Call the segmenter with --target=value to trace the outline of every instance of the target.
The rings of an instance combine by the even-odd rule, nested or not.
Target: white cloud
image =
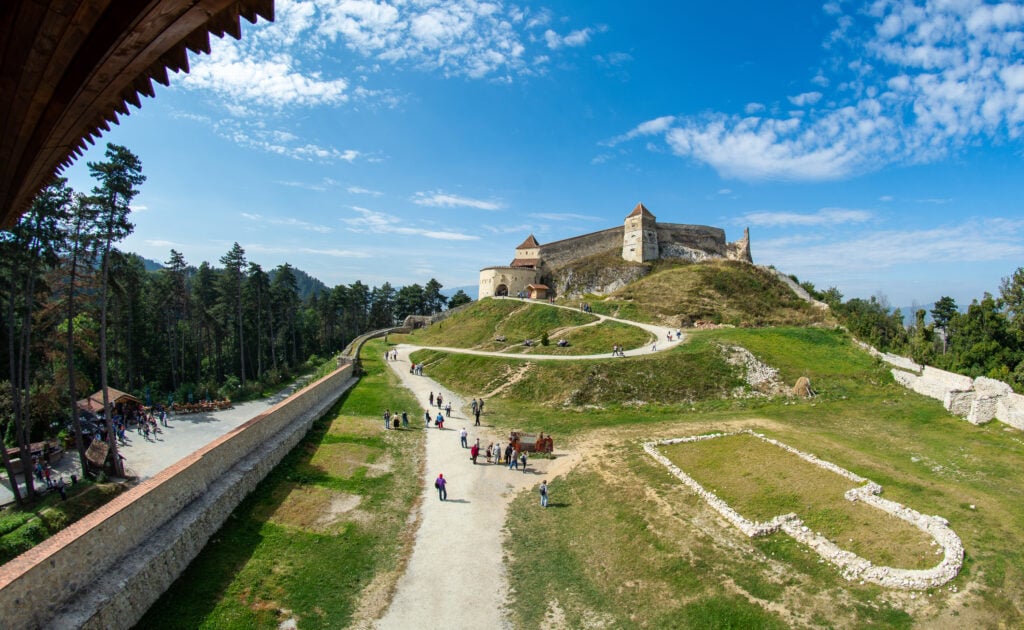
[[[745,116],[720,112],[675,119],[657,132],[675,154],[712,166],[723,176],[742,179],[831,180],[849,177],[895,164],[934,162],[975,144],[1020,139],[1024,133],[1024,7],[1013,4],[988,4],[973,0],[930,0],[923,2],[878,0],[862,11],[857,9],[845,16],[841,2],[830,3],[824,8],[838,23],[824,47],[832,55],[844,54],[846,59],[823,60],[832,77],[819,71],[809,80],[821,88],[836,86],[829,92],[809,91],[788,98],[798,108],[814,105],[815,109],[762,118],[764,108],[758,102],[746,105]],[[610,145],[642,135],[638,127],[614,139]]]
[[[182,85],[187,88],[210,91],[234,102],[247,102],[262,106],[282,107],[288,105],[310,106],[317,105],[334,105],[348,101],[348,82],[343,78],[323,79],[318,72],[303,73],[299,68],[297,60],[288,53],[280,52],[260,58],[244,54],[239,44],[231,39],[213,40],[210,55],[202,57],[182,80]]]
[[[884,195],[880,197],[879,196],[879,201],[884,202],[890,202],[894,200],[893,196],[889,195]]]
[[[614,146],[620,143],[631,140],[637,137],[655,135],[663,133],[670,129],[672,125],[676,120],[676,116],[664,116],[643,122],[624,134],[615,137],[604,143],[607,146]]]
[[[439,240],[466,241],[479,240],[479,236],[469,235],[464,233],[409,226],[407,221],[395,216],[359,207],[352,208],[360,216],[343,220],[353,232],[367,232],[379,234],[395,234],[417,236]]]
[[[556,221],[568,221],[573,220],[592,221],[597,220],[597,217],[573,213],[531,213],[527,216],[538,219]]]
[[[257,125],[245,124],[239,120],[226,119],[214,124],[214,129],[217,134],[241,146],[300,160],[329,163],[339,161],[345,161],[351,163],[362,155],[359,151],[349,149],[343,150],[306,141],[290,132],[277,129],[267,129],[265,125]]]
[[[722,188],[724,189],[719,189],[717,192],[718,195],[723,196],[731,195],[733,192],[731,189],[727,188]]]
[[[162,248],[169,249],[177,249],[183,247],[183,245],[179,243],[173,241],[158,239],[151,240],[145,240],[144,243],[149,246]]]
[[[814,91],[812,92],[808,92],[789,97],[788,100],[794,105],[798,107],[802,107],[815,104],[823,97],[821,92]]]
[[[145,212],[149,210],[148,206],[144,205],[133,205],[129,207],[132,212]]]
[[[811,226],[834,225],[853,223],[862,223],[872,219],[873,213],[863,210],[835,208],[824,208],[813,213],[777,212],[754,212],[743,215],[737,222],[762,227],[793,226]]]
[[[900,231],[880,231],[861,234],[848,240],[796,246],[788,242],[766,240],[756,243],[759,260],[790,272],[801,274],[811,272],[821,275],[837,273],[849,274],[861,271],[872,271],[910,264],[933,264],[937,261],[955,261],[966,263],[1020,260],[1024,253],[1024,221],[1001,219],[982,219],[924,230]]]
[[[383,193],[378,191],[356,186],[350,186],[346,189],[348,193],[357,194],[363,194],[378,197],[383,195]]]
[[[548,47],[553,50],[563,47],[582,47],[589,41],[593,31],[589,28],[572,31],[563,37],[551,29],[546,30],[544,34],[544,39]]]
[[[412,199],[413,203],[424,206],[437,207],[469,207],[489,211],[501,209],[504,205],[494,201],[480,200],[447,193],[440,191],[435,191],[431,192],[417,192]]]
[[[259,214],[255,214],[242,212],[240,216],[250,221],[266,225],[298,228],[302,230],[320,233],[329,233],[333,231],[331,227],[311,223],[291,217],[282,218],[276,217],[265,217]]]
[[[305,253],[341,258],[369,258],[370,254],[363,251],[354,250],[334,249],[299,248],[298,251]]]
[[[325,192],[328,190],[337,186],[338,182],[330,178],[325,178],[319,182],[285,181],[280,181],[274,182],[280,185],[288,187],[299,188],[320,192]]]

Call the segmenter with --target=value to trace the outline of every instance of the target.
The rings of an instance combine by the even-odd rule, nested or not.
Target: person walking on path
[[[432,391],[429,394],[429,402],[431,407],[433,407],[434,403],[434,395]]]
[[[438,411],[435,421],[437,428],[443,430],[444,428],[444,417],[442,413]]]
[[[406,411],[403,410],[401,417],[402,425],[403,429],[407,429],[409,425],[408,415]]]
[[[447,480],[443,476],[443,474],[439,474],[434,484],[435,487],[438,491],[440,501],[445,501],[447,497],[447,493],[446,488]]]
[[[519,456],[521,465],[522,466],[522,470],[525,475],[527,466],[527,455],[525,451],[522,451]]]
[[[517,470],[519,469],[519,454],[517,450],[513,450],[509,458],[508,463],[508,467],[510,470],[514,468]]]
[[[546,508],[548,504],[548,489],[546,480],[543,480],[539,488],[540,498],[540,503],[542,508]]]
[[[429,410],[427,410],[424,417],[425,421],[425,428],[429,428],[431,420],[430,414]]]
[[[437,407],[439,410],[442,409],[443,405],[443,398],[441,393],[439,392],[436,398]]]
[[[460,431],[460,443],[462,448],[467,448],[468,446],[467,442],[468,434],[467,430],[464,426]]]
[[[479,441],[478,439],[477,442],[471,447],[470,452],[471,458],[474,465],[476,465],[480,450]]]
[[[451,417],[451,403],[450,401],[446,404],[445,409],[445,416],[449,418]]]
[[[475,418],[475,425],[473,426],[480,426],[480,415],[481,411],[479,406],[474,406],[474,410],[473,411]]]
[[[385,429],[391,429],[390,424],[391,414],[389,409],[386,409],[383,415],[384,425]]]

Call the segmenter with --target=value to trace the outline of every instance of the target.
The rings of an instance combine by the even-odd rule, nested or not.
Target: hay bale
[[[797,381],[792,390],[793,395],[805,398],[813,398],[815,394],[810,384],[810,380],[806,377],[802,375]]]

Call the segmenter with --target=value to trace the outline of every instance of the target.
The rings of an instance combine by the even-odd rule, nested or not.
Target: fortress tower
[[[622,258],[627,261],[638,262],[644,262],[658,259],[659,253],[656,218],[642,203],[638,203],[631,213],[625,218],[622,253]]]

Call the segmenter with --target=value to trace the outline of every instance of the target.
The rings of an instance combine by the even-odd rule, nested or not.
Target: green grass
[[[859,484],[803,460],[778,447],[746,434],[742,434],[695,442],[662,446],[661,452],[704,487],[712,491],[748,520],[762,522],[792,511],[810,528],[836,543],[840,547],[880,565],[911,569],[925,569],[937,565],[942,556],[936,556],[931,537],[910,524],[862,503],[854,503],[844,499],[844,493]]]
[[[554,338],[563,329],[595,322],[596,317],[577,311],[557,308],[515,299],[483,299],[469,308],[426,328],[416,330],[406,335],[391,335],[388,340],[393,343],[406,342],[417,345],[465,348],[479,348],[489,350],[515,349],[521,347],[524,340],[529,339],[538,343],[545,332]],[[504,336],[506,341],[500,342],[495,339]]]
[[[378,573],[396,570],[409,540],[404,525],[418,492],[419,454],[422,448],[422,430],[383,432],[379,416],[384,407],[415,409],[415,402],[406,390],[395,387],[395,376],[376,358],[384,352],[380,340],[368,343],[362,364],[368,373],[336,406],[240,505],[183,574],[140,621],[139,627],[273,628],[292,617],[304,628],[339,628],[351,624],[359,594]],[[358,504],[357,512],[346,511],[327,521],[322,520],[339,501]],[[371,472],[370,465],[391,462],[385,472]]]
[[[66,492],[68,497],[67,501],[62,501],[56,492],[47,493],[38,503],[30,507],[9,506],[0,511],[0,564],[5,563],[55,534],[111,500],[125,490],[125,486],[118,484],[95,484],[89,481],[81,481],[74,487],[68,486]]]

